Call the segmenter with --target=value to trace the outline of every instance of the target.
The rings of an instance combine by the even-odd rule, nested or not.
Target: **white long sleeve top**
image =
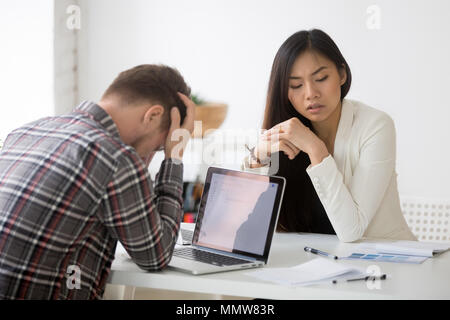
[[[396,161],[396,136],[394,122],[387,114],[355,100],[343,99],[341,115],[335,140],[334,154],[327,157],[320,163],[314,166],[309,166],[306,170],[311,180],[319,198],[339,239],[344,242],[351,242],[364,238],[418,240],[409,229],[401,210],[395,169]],[[251,169],[244,163],[244,170],[258,171],[262,173],[267,173],[267,168]]]

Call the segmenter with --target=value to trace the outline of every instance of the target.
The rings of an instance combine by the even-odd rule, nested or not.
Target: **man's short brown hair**
[[[163,65],[154,65],[147,64],[137,66],[125,71],[121,72],[105,92],[102,98],[112,95],[117,95],[124,105],[132,105],[142,103],[161,104],[165,110],[165,115],[163,118],[162,128],[166,130],[170,127],[170,109],[174,106],[178,107],[181,117],[182,124],[186,114],[186,107],[177,94],[179,92],[189,96],[191,91],[190,87],[186,84],[182,76],[176,69]]]

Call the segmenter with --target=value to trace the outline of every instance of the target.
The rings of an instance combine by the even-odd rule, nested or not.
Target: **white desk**
[[[428,259],[421,264],[404,264],[381,262],[341,260],[343,263],[365,267],[372,265],[378,266],[381,272],[388,274],[390,278],[380,282],[381,289],[369,289],[365,281],[333,284],[323,284],[306,287],[298,287],[292,288],[258,280],[245,274],[257,269],[252,269],[197,276],[179,272],[169,268],[163,271],[150,273],[142,270],[130,260],[123,248],[118,246],[115,260],[108,280],[110,284],[170,290],[178,290],[192,292],[257,298],[278,299],[450,299],[450,252],[446,252],[440,256]],[[341,256],[350,254],[357,244],[339,242],[336,236],[312,234],[276,233],[274,239],[267,267],[290,267],[318,257],[309,253],[304,252],[303,247],[309,246]]]

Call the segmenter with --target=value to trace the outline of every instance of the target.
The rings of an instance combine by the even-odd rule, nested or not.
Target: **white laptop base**
[[[179,245],[186,243],[180,236],[177,242],[169,267],[196,275],[260,267],[264,266],[267,262],[273,236],[277,222],[285,185],[285,178],[210,167],[207,174],[199,211],[197,217],[191,246]],[[211,260],[210,254],[215,254]],[[233,259],[232,263],[227,259]]]
[[[264,263],[260,261],[251,261],[247,264],[243,264],[227,266],[216,266],[212,264],[206,263],[201,262],[175,256],[173,256],[169,266],[174,269],[184,272],[190,273],[196,275],[207,274],[219,272],[235,270],[253,268],[260,267],[264,266]]]

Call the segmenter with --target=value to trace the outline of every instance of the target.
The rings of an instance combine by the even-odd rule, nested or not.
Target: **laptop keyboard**
[[[186,248],[175,249],[173,255],[179,257],[188,259],[219,266],[227,266],[246,263],[249,263],[249,261],[241,259],[226,256],[210,252],[204,251],[190,247]]]

